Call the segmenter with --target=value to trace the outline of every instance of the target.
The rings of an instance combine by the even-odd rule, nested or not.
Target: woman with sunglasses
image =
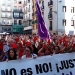
[[[25,50],[25,54],[20,58],[24,59],[29,58],[34,58],[34,59],[38,56],[36,54],[32,53],[32,51],[31,47],[26,47]]]

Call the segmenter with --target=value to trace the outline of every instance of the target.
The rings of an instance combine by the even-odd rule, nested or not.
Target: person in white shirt
[[[22,56],[21,59],[31,58],[35,58],[33,59],[37,58],[37,55],[33,53],[32,54],[32,50],[31,47],[26,47],[25,50],[25,55]]]

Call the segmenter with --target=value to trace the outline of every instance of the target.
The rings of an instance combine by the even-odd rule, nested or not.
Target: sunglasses
[[[31,50],[25,50],[29,52]]]

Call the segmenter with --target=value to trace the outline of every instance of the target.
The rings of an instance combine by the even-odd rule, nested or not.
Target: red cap
[[[31,43],[29,42],[27,42],[27,46],[31,46]]]

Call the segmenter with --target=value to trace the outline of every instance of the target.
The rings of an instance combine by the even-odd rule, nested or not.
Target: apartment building
[[[24,3],[24,24],[23,22],[24,28],[24,33],[27,34],[32,34],[32,0],[25,0]]]
[[[32,0],[32,5],[33,3],[32,8],[32,12],[33,10],[32,17],[33,19],[32,23],[33,27],[32,34],[37,34],[38,32],[37,22],[37,18],[36,5],[36,0]]]
[[[23,24],[22,26],[23,20],[23,6],[24,0],[0,0],[0,32],[7,32],[12,33],[12,32],[14,33],[18,33],[23,31]]]
[[[12,11],[13,5],[13,0],[0,0],[0,32],[11,32],[12,30],[12,26],[13,20],[12,22],[13,15]]]
[[[15,33],[23,33],[23,17],[24,7],[23,9],[24,0],[14,0],[13,9],[13,19],[12,32]]]
[[[51,34],[52,33],[56,32],[58,34],[63,34],[63,33],[67,34],[71,33],[69,34],[75,34],[75,0],[38,0],[42,14],[46,24],[46,26],[48,30],[48,32],[49,30]]]

